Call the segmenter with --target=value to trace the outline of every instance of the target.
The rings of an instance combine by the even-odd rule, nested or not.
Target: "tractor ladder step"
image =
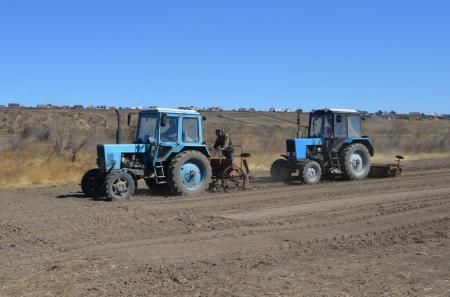
[[[330,153],[331,167],[331,172],[337,174],[342,173],[339,156],[338,157],[338,152],[333,152],[335,151],[331,152]]]
[[[155,165],[154,169],[155,175],[157,179],[162,179],[166,178],[165,172],[164,171],[164,167],[161,162],[156,162]]]

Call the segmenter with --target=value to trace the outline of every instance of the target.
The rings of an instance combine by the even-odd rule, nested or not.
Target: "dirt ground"
[[[238,193],[209,193],[196,197],[166,197],[153,195],[143,187],[131,201],[116,203],[86,199],[80,194],[78,186],[7,190],[0,191],[0,296],[279,296],[450,296],[450,160],[411,162],[401,177],[388,179],[374,179],[357,182],[347,181],[325,182],[315,186],[275,184],[261,181],[254,183],[252,189]]]

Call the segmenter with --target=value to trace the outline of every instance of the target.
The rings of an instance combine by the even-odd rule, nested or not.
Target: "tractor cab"
[[[153,148],[153,152],[151,155],[151,160],[157,162],[164,162],[171,154],[180,152],[188,148],[194,148],[209,156],[208,150],[203,143],[202,132],[202,117],[198,112],[191,110],[172,109],[162,108],[156,108],[149,110],[143,111],[138,114],[138,118],[135,141],[136,144],[144,144]]]
[[[308,136],[310,138],[320,138],[327,139],[331,138],[336,139],[345,139],[349,137],[362,137],[361,118],[360,114],[356,110],[342,109],[323,109],[314,111],[310,114]]]

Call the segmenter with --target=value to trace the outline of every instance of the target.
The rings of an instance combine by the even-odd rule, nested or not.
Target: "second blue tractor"
[[[362,118],[360,113],[354,110],[344,109],[321,109],[312,111],[309,118],[309,125],[306,137],[300,137],[300,112],[298,112],[297,122],[299,129],[296,138],[286,140],[287,153],[281,156],[284,157],[273,162],[270,171],[272,179],[276,181],[290,181],[295,173],[306,184],[316,184],[323,178],[333,178],[337,177],[354,180],[364,179],[368,176],[371,166],[371,158],[374,154],[374,148],[369,138],[362,133]]]

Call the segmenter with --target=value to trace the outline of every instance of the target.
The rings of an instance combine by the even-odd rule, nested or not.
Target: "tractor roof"
[[[331,108],[327,108],[325,109],[320,109],[311,111],[314,112],[324,112],[341,113],[349,113],[358,114],[360,113],[356,110],[352,109],[345,109]]]
[[[189,114],[193,114],[197,115],[199,114],[197,111],[193,110],[182,109],[164,108],[154,107],[156,108],[151,108],[145,111],[156,111],[162,113],[172,113]]]

